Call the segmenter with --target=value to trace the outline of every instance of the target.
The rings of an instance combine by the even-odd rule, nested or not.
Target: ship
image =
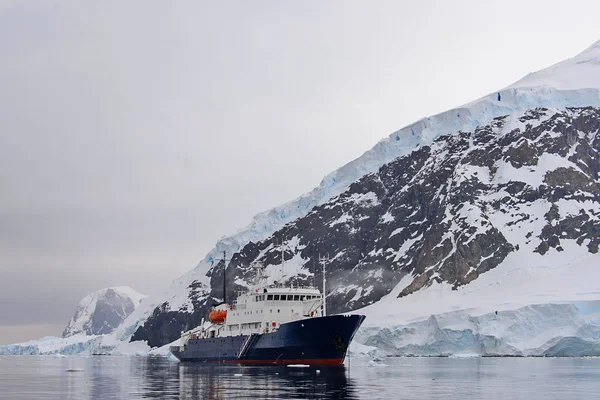
[[[223,285],[223,301],[212,308],[206,321],[202,321],[201,325],[187,332],[182,332],[179,345],[170,347],[170,352],[181,361],[214,362],[252,364],[270,364],[339,365],[343,364],[350,344],[355,334],[365,319],[365,315],[326,315],[326,285],[325,262],[323,262],[323,293],[316,287],[269,282],[265,273],[265,268],[260,264],[253,265],[257,272],[255,282],[244,291],[239,293],[236,300],[230,303],[226,302],[225,277]]]

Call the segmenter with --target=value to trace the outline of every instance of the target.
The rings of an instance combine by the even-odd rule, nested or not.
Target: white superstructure
[[[230,304],[225,303],[215,306],[209,316],[209,320],[196,329],[182,334],[182,346],[190,338],[209,338],[268,333],[277,331],[281,324],[298,320],[323,316],[323,298],[318,288],[310,286],[286,286],[274,284],[267,285],[263,266],[257,266],[257,284],[245,292],[239,293],[237,299]]]
[[[230,336],[239,334],[266,333],[277,329],[280,324],[306,318],[321,316],[321,308],[322,298],[318,289],[311,287],[281,287],[274,286],[258,288],[240,295],[229,307],[226,320],[224,324],[225,328],[224,336]]]

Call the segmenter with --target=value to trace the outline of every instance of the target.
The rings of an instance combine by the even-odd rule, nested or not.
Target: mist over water
[[[0,358],[0,399],[136,399],[149,398],[172,399],[278,399],[282,398],[315,399],[432,399],[441,397],[467,399],[572,399],[595,398],[600,391],[600,358],[388,358],[378,362],[355,357],[344,367],[321,367],[297,368],[281,366],[251,366],[192,363],[176,363],[162,357],[103,357],[5,356]]]

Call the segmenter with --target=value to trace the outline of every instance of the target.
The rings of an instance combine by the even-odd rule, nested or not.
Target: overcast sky
[[[324,175],[362,154],[381,138],[417,119],[455,107],[508,85],[527,74],[578,53],[600,38],[600,2],[594,1],[364,1],[60,1],[0,0],[0,344],[60,334],[82,296],[109,285],[128,285],[144,293],[155,293],[201,260],[219,238],[247,225],[255,214],[292,199],[316,186]]]

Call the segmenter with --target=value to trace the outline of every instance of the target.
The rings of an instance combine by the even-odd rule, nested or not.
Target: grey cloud
[[[361,154],[387,134],[415,120],[461,104],[509,84],[529,72],[571,56],[598,39],[596,16],[600,6],[595,2],[573,1],[569,7],[553,7],[547,2],[422,1],[416,4],[394,1],[235,2],[69,1],[28,2],[0,0],[0,297],[3,307],[0,324],[66,323],[81,296],[107,285],[128,284],[140,291],[154,293],[197,263],[219,238],[248,224],[253,214],[292,199],[316,186],[324,175]]]

